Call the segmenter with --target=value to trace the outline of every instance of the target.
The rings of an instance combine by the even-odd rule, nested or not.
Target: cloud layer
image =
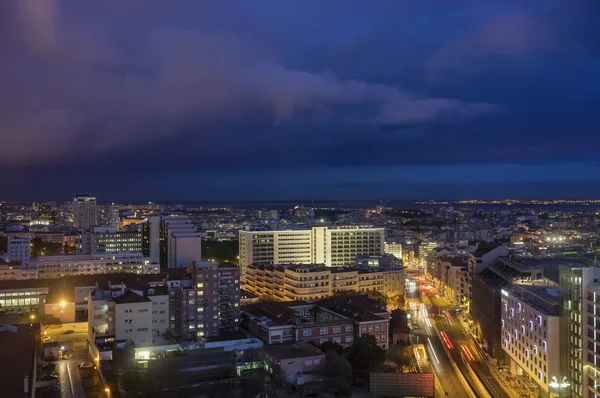
[[[447,5],[382,1],[368,6],[362,1],[308,1],[290,3],[271,0],[219,2],[183,2],[180,7],[168,7],[160,0],[85,2],[70,0],[7,0],[0,5],[0,167],[10,173],[0,173],[0,184],[12,187],[18,198],[42,192],[105,191],[108,195],[130,190],[142,197],[162,188],[155,181],[177,181],[172,191],[185,192],[186,183],[179,176],[197,179],[205,173],[217,173],[224,185],[240,186],[242,172],[254,171],[265,174],[281,168],[291,180],[300,169],[316,181],[302,185],[310,197],[310,186],[329,186],[331,181],[347,179],[341,169],[351,167],[358,181],[368,180],[373,168],[412,167],[417,175],[426,167],[464,166],[473,171],[473,179],[486,182],[486,163],[500,171],[504,164],[540,164],[552,170],[568,162],[597,162],[600,157],[600,45],[595,19],[599,6],[580,0],[556,5],[501,1],[478,4],[463,2]],[[129,185],[110,188],[116,174],[125,177]],[[25,183],[41,172],[48,176],[36,186]],[[446,183],[449,177],[439,170],[439,181]],[[225,189],[213,180],[212,188]]]

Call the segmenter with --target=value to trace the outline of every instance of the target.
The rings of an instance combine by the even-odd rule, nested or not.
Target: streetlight
[[[110,390],[107,386],[104,391],[106,392],[107,396],[110,396]]]

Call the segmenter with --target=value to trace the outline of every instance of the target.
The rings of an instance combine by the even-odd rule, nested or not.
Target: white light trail
[[[430,346],[435,359],[438,364],[440,364],[440,362],[438,358],[434,348],[429,338],[428,337],[428,342]]]

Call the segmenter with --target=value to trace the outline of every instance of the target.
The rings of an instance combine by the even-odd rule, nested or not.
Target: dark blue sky
[[[309,0],[295,1],[180,1],[175,7],[162,0],[106,0],[98,3],[69,0],[9,0],[0,2],[0,200],[68,198],[73,192],[93,192],[102,200],[209,200],[497,198],[573,198],[600,197],[600,30],[597,26],[599,1],[398,1]]]

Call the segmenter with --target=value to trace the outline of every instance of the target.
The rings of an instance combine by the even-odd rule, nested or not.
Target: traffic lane
[[[446,354],[439,337],[434,333],[432,329],[426,326],[418,332],[413,334],[419,336],[419,341],[425,345],[429,359],[435,374],[443,388],[444,392],[448,393],[448,397],[454,397],[458,398],[469,397],[467,390],[460,379]],[[414,302],[416,307],[415,313],[416,317],[421,312],[420,305],[422,302],[419,291],[412,292],[409,302]],[[419,316],[419,325],[425,325],[425,320]]]
[[[451,333],[447,319],[443,317],[440,317],[437,322],[438,329],[440,330],[440,333],[444,332],[448,338],[449,342],[447,345],[448,350],[452,358],[456,364],[459,370],[473,391],[477,392],[476,384],[468,370],[466,365],[461,354],[461,346],[464,342],[459,338],[455,335]]]
[[[69,374],[68,364],[68,360],[59,360],[57,363],[57,372],[59,377],[61,396],[63,398],[73,398]]]
[[[456,318],[454,317],[455,325],[449,329],[453,336],[458,336],[455,338],[460,338],[461,342],[466,346],[473,357],[473,361],[470,361],[472,368],[491,394],[495,397],[511,397],[505,390],[486,362],[488,360],[471,337],[465,334],[464,330]]]
[[[70,359],[57,361],[57,370],[59,378],[61,394],[61,397],[66,398],[74,398],[85,397],[84,387],[80,376],[78,367],[81,362],[85,361],[86,356],[84,352],[79,351],[72,357]]]
[[[427,338],[426,346],[430,362],[432,365],[435,373],[445,393],[448,393],[448,396],[461,398],[470,396],[467,392],[445,352],[442,344],[437,336],[432,336]]]
[[[472,339],[465,335],[464,331],[456,320],[452,326],[445,317],[442,322],[438,322],[438,325],[442,324],[442,328],[446,333],[455,349],[451,351],[452,355],[460,370],[473,388],[475,388],[476,382],[471,376],[465,361],[469,361],[472,369],[479,380],[493,397],[508,398],[509,396],[501,386],[498,380],[494,378],[486,364],[481,361],[486,361],[475,348]],[[471,356],[470,360],[465,356]]]

